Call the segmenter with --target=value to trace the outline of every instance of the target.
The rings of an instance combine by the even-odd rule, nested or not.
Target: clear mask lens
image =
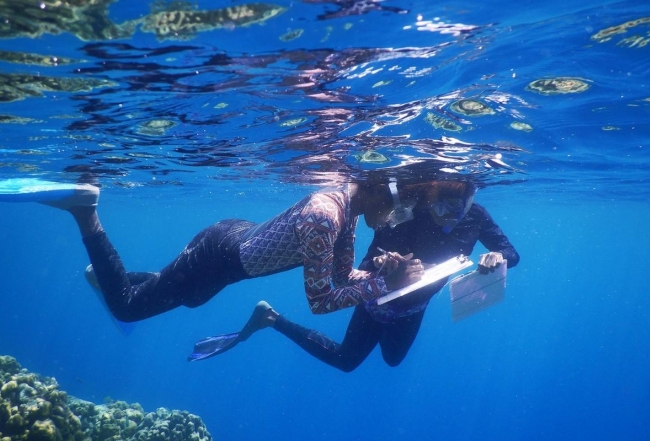
[[[455,198],[451,199],[444,199],[440,201],[433,202],[430,206],[430,210],[440,217],[444,216],[448,214],[454,214],[463,213],[465,208],[465,201],[459,198]]]
[[[473,195],[466,198],[468,199],[456,198],[445,199],[433,203],[429,206],[430,211],[441,217],[451,214],[451,217],[445,221],[442,231],[447,234],[451,232],[454,228],[467,213],[471,207],[473,200]]]

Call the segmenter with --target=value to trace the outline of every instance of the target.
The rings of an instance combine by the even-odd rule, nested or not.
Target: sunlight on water
[[[584,190],[612,188],[612,171],[625,169],[625,179],[645,181],[648,95],[642,75],[648,68],[644,38],[649,20],[631,4],[606,13],[598,6],[543,21],[516,9],[501,18],[486,5],[474,12],[419,5],[410,9],[382,2],[306,2],[302,5],[240,4],[223,8],[178,2],[152,3],[150,12],[125,19],[129,8],[112,20],[108,1],[91,4],[12,2],[4,13],[2,62],[2,176],[35,175],[72,182],[82,173],[91,173],[119,186],[177,183],[232,179],[327,183],[363,176],[369,170],[388,169],[402,177],[468,175],[484,184],[528,182],[558,192],[566,182]],[[598,61],[609,58],[621,60],[613,67]],[[578,183],[573,173],[588,170]],[[494,20],[480,20],[483,11]],[[562,30],[560,39],[549,29]]]

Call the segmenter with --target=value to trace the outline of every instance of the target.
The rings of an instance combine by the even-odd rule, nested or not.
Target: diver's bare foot
[[[239,340],[244,341],[250,337],[254,333],[263,328],[274,326],[273,325],[278,315],[266,301],[259,301],[255,307],[251,316],[239,335]]]
[[[277,318],[279,315],[273,308],[267,310],[265,315],[262,318],[262,326],[265,327],[273,327]]]

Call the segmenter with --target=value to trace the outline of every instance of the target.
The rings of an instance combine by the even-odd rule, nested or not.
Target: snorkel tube
[[[387,215],[386,222],[391,228],[395,228],[398,225],[413,219],[413,206],[404,206],[400,200],[396,182],[393,180],[388,184],[393,201],[393,210]]]

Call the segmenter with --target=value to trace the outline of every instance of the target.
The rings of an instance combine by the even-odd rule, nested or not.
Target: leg
[[[319,332],[305,328],[280,316],[275,319],[274,328],[292,340],[311,355],[328,364],[345,372],[351,372],[363,362],[377,344],[381,330],[380,324],[369,315],[363,306],[357,306],[349,323],[343,343],[339,344]]]
[[[75,207],[70,210],[77,221],[96,276],[107,304],[114,316],[122,321],[128,322],[140,320],[168,311],[182,305],[194,307],[205,303],[219,291],[229,284],[247,277],[241,268],[237,253],[239,237],[253,224],[241,221],[225,221],[207,228],[197,235],[171,264],[167,265],[160,273],[138,273],[137,277],[132,273],[127,273],[120,258],[102,228],[95,210],[89,211],[87,207]]]
[[[383,331],[379,340],[383,358],[388,365],[392,367],[398,366],[403,360],[407,354],[419,331],[424,314],[426,310],[423,310],[412,315],[400,318],[389,324],[383,324]]]
[[[217,335],[200,340],[195,343],[193,353],[188,357],[188,361],[194,361],[206,359],[223,353],[233,348],[238,344],[248,339],[251,335],[259,330],[273,325],[276,319],[279,315],[274,311],[268,303],[264,301],[260,301],[256,306],[250,318],[240,332]]]

